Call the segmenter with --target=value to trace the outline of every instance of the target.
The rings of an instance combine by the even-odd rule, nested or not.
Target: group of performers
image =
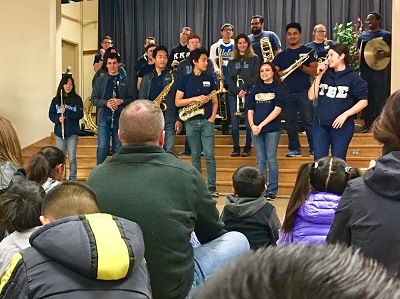
[[[365,20],[369,28],[359,36],[361,78],[349,64],[350,56],[348,48],[340,43],[336,45],[326,37],[326,28],[321,24],[316,25],[313,32],[314,40],[306,45],[301,45],[302,29],[299,23],[294,22],[286,25],[286,36],[287,48],[282,50],[279,38],[274,32],[264,30],[264,18],[259,15],[253,16],[250,21],[252,35],[240,34],[233,39],[234,26],[226,22],[220,29],[221,39],[211,46],[210,52],[201,47],[201,38],[188,27],[183,27],[180,33],[180,43],[169,52],[165,46],[157,45],[153,36],[145,40],[146,53],[138,61],[135,67],[140,79],[138,83],[139,98],[157,101],[164,113],[165,121],[164,150],[173,151],[176,133],[186,130],[187,142],[183,154],[191,153],[193,166],[201,172],[201,155],[205,156],[209,191],[217,198],[218,194],[216,187],[215,134],[214,124],[218,114],[222,119],[222,134],[231,133],[233,146],[232,157],[249,156],[252,140],[254,144],[257,166],[265,176],[268,164],[268,187],[265,194],[272,201],[278,192],[277,149],[281,133],[281,115],[283,111],[289,141],[287,157],[301,156],[297,125],[299,112],[309,145],[309,154],[317,159],[328,155],[330,147],[332,155],[346,160],[346,152],[354,132],[354,115],[365,108],[365,123],[368,129],[379,112],[388,92],[383,89],[381,72],[368,65],[364,53],[369,41],[376,38],[383,40],[390,47],[391,41],[390,32],[380,29],[381,14],[372,11]],[[102,163],[106,159],[111,133],[113,150],[117,151],[120,145],[118,137],[118,121],[121,110],[134,99],[135,82],[121,70],[121,59],[118,53],[107,51],[112,45],[112,39],[108,35],[102,41],[102,49],[96,57],[94,67],[101,70],[98,63],[102,61],[103,71],[93,83],[92,102],[97,108],[98,141],[97,164]],[[60,101],[60,94],[54,99],[50,108],[51,119],[55,124],[55,133],[59,144],[60,138],[68,142],[70,132],[68,120],[78,120],[83,114],[72,114],[70,101],[71,97],[65,84],[74,82],[71,77],[58,91],[64,94],[64,105]],[[381,47],[373,55],[373,59],[379,62],[390,57],[390,48]],[[245,117],[246,137],[243,152],[240,147],[239,130],[240,120]],[[82,102],[76,101],[75,111],[82,112]],[[61,124],[67,127],[67,136],[61,136]],[[65,113],[62,117],[55,117],[54,113]]]

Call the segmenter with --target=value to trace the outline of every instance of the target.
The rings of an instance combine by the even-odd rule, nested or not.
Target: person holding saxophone
[[[76,181],[77,177],[77,167],[76,152],[78,141],[78,137],[80,130],[79,121],[83,116],[83,103],[81,97],[76,94],[74,80],[71,76],[65,74],[60,81],[57,91],[56,97],[53,98],[49,109],[49,118],[54,124],[54,132],[56,141],[56,145],[63,153],[65,155],[67,151],[70,165],[69,178],[70,181]]]
[[[233,54],[231,59],[228,64],[227,77],[228,87],[228,100],[230,109],[232,137],[233,143],[233,151],[230,157],[236,157],[240,156],[240,141],[239,134],[240,116],[244,114],[246,126],[246,138],[244,150],[241,157],[248,157],[249,155],[251,144],[251,131],[248,124],[246,112],[244,108],[246,99],[250,90],[256,82],[258,78],[258,71],[260,64],[259,57],[254,52],[249,37],[244,34],[239,34],[235,39]]]
[[[92,102],[97,108],[97,115],[96,120],[98,127],[98,145],[96,154],[97,158],[97,164],[101,164],[106,158],[109,147],[109,143],[111,131],[112,131],[112,147],[116,153],[121,145],[121,143],[118,137],[119,121],[119,117],[122,109],[136,98],[134,85],[130,78],[119,73],[120,56],[116,53],[110,53],[106,60],[106,65],[108,72],[105,76],[99,77],[96,81],[93,89],[91,98]]]
[[[157,102],[160,106],[164,115],[164,128],[165,134],[163,147],[165,151],[173,151],[175,144],[175,138],[176,134],[179,134],[182,129],[182,124],[179,120],[177,110],[175,103],[175,97],[174,78],[173,73],[168,71],[167,65],[168,59],[168,51],[166,47],[161,45],[156,47],[153,52],[153,58],[155,61],[155,70],[144,75],[139,92],[139,99],[148,99]]]

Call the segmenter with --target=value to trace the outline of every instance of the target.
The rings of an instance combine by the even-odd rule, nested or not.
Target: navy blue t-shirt
[[[309,47],[310,47],[314,49],[318,56],[318,58],[325,57],[326,57],[329,50],[334,44],[334,42],[330,40],[328,41],[326,46],[324,42],[320,43],[312,42],[310,42],[305,45]]]
[[[158,76],[157,74],[152,80],[149,95],[149,100],[153,101],[154,100],[155,100],[160,93],[161,93],[164,88],[164,77],[165,79],[164,73],[162,73]]]
[[[253,120],[255,125],[258,125],[274,110],[275,106],[281,107],[283,109],[287,101],[288,92],[285,86],[274,81],[270,84],[266,84],[262,82],[257,83],[252,89],[250,93],[249,97],[247,97],[246,105],[248,110],[253,110],[254,112]],[[262,128],[261,133],[275,132],[281,130],[280,117],[278,116],[273,120]]]
[[[207,74],[203,72],[198,77],[193,73],[186,75],[178,81],[176,86],[177,90],[182,91],[184,94],[183,98],[188,98],[195,97],[201,95],[209,95],[212,91],[217,89],[217,86],[212,76]],[[204,115],[199,115],[191,119],[202,118],[207,119],[211,117],[212,113],[212,100],[211,100],[202,106],[205,110]]]
[[[300,54],[305,54],[311,51],[308,58],[303,65],[308,66],[312,62],[318,61],[317,60],[315,51],[312,48],[302,45],[298,49],[293,49],[287,48],[275,56],[273,63],[281,69],[279,70],[284,70],[293,64],[296,60],[300,59]],[[285,79],[285,83],[291,93],[298,92],[302,91],[306,89],[308,90],[310,86],[310,76],[299,69],[302,67],[299,67],[293,72]]]
[[[120,75],[111,76],[110,74],[110,78],[107,83],[105,96],[104,99],[107,100],[113,98],[113,93],[115,88],[116,98],[119,98],[118,94],[119,92],[118,87],[116,82],[117,78]],[[111,116],[112,112],[110,108],[106,106],[105,105],[103,114],[109,116]]]
[[[142,65],[138,72],[137,76],[142,78],[145,74],[149,73],[155,70],[155,64],[145,64],[143,65]]]

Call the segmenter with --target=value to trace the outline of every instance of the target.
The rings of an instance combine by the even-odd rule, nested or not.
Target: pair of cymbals
[[[378,59],[375,57],[375,53],[384,51],[385,52],[390,52],[390,48],[386,42],[381,38],[377,37],[379,38],[374,38],[368,41],[365,46],[364,51],[364,58],[366,62],[369,67],[375,70],[382,70],[387,67],[390,61],[390,57],[385,57]]]

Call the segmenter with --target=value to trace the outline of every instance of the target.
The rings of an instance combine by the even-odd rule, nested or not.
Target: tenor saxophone
[[[297,60],[285,70],[281,78],[282,82],[284,80],[293,72],[305,62],[309,57],[309,54],[314,50],[310,50],[309,52],[302,55],[301,53],[300,56],[298,60]]]
[[[174,77],[171,70],[170,74],[172,79],[170,83],[166,85],[162,91],[160,93],[154,100],[153,102],[157,103],[160,107],[162,111],[165,111],[167,109],[167,105],[165,99],[171,88],[174,83]]]
[[[274,58],[274,54],[271,43],[270,42],[268,37],[264,37],[260,39],[260,46],[264,62],[272,62]]]
[[[203,104],[203,103],[196,101],[195,101],[179,110],[179,116],[182,121],[186,121],[193,117],[197,115],[204,115],[204,108],[200,108]],[[209,94],[207,95],[207,99],[209,100],[213,98],[216,95],[225,91],[222,85],[222,89],[221,86],[218,90],[214,90]]]

